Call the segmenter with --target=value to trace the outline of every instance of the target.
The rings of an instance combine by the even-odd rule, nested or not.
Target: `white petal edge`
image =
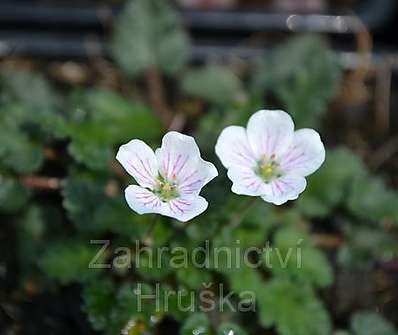
[[[182,169],[184,169],[187,163],[200,157],[200,151],[193,137],[179,133],[180,132],[170,131],[163,136],[161,148],[157,149],[155,153],[159,166],[159,170],[163,176],[171,180],[180,173]]]
[[[144,142],[138,139],[134,139],[119,148],[116,158],[124,168],[137,182],[140,186],[151,188],[155,185],[158,172],[157,161],[153,150]]]
[[[305,178],[301,176],[297,175],[289,174],[291,175],[286,175],[275,180],[268,184],[267,185],[267,192],[260,197],[265,201],[277,205],[281,205],[285,203],[290,200],[295,200],[305,189],[307,184]]]
[[[134,211],[139,214],[156,213],[160,213],[162,210],[162,203],[159,198],[150,191],[142,187],[135,185],[129,185],[125,190],[125,197],[128,204],[130,208]]]
[[[233,192],[240,195],[257,196],[264,194],[267,190],[266,185],[261,178],[256,175],[253,169],[244,167],[238,167],[232,166],[234,167],[229,168],[227,173],[228,177],[233,183],[231,190]]]
[[[288,173],[291,171],[296,174],[307,176],[316,171],[323,163],[325,159],[325,148],[318,133],[314,130],[305,128],[295,131],[292,144],[280,160],[281,168],[284,171]]]
[[[189,162],[185,166],[176,177],[177,182],[178,186],[178,191],[182,196],[191,195],[198,195],[204,185],[205,185],[217,176],[218,176],[218,172],[215,166],[211,163],[203,160],[202,158],[198,157],[196,160],[194,159]]]
[[[189,136],[173,131],[166,134],[163,138],[161,148],[157,149],[155,154],[157,158],[160,172],[164,177],[177,183],[179,192],[183,195],[198,195],[202,187],[218,175],[218,171],[212,163],[206,161],[201,158],[199,149],[193,137]]]
[[[204,198],[199,196],[191,197],[182,197],[172,200],[169,202],[163,202],[155,195],[150,191],[142,187],[135,185],[129,185],[125,191],[125,198],[130,208],[135,212],[141,215],[144,214],[153,213],[158,214],[176,219],[182,222],[185,222],[190,220],[204,212],[208,208],[208,203]]]
[[[289,114],[281,110],[260,110],[252,115],[248,121],[247,132],[248,139],[253,151],[256,155],[256,157],[260,157],[264,156],[268,158],[274,155],[277,158],[283,155],[290,145],[293,139],[294,129],[294,124],[292,119]]]
[[[163,204],[161,213],[162,215],[174,218],[182,222],[186,222],[190,220],[204,212],[208,208],[208,203],[203,197],[199,196],[193,197],[182,197],[175,199]]]
[[[238,126],[229,126],[224,129],[219,136],[215,147],[215,151],[218,157],[225,168],[228,168],[233,165],[239,166],[254,167],[257,161],[249,143],[246,132],[245,128]]]

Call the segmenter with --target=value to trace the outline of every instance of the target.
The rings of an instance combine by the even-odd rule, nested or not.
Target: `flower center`
[[[167,180],[163,176],[159,175],[158,178],[157,182],[157,186],[154,190],[154,193],[159,197],[161,201],[166,202],[167,202],[178,197],[179,195],[177,188],[177,186],[175,182]]]
[[[256,174],[266,183],[268,183],[277,178],[282,176],[282,172],[280,168],[280,164],[272,157],[269,159],[264,158],[261,160],[259,162],[256,169]]]

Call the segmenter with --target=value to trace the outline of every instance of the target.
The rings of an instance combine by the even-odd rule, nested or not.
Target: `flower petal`
[[[318,133],[314,130],[310,129],[300,129],[294,133],[292,144],[280,160],[281,168],[283,171],[288,172],[292,171],[296,174],[304,176],[310,175],[314,172],[321,166],[325,159],[325,148]]]
[[[157,163],[155,155],[152,149],[142,141],[137,139],[134,139],[120,147],[118,152],[116,158],[130,175],[134,177],[138,184],[144,187],[152,188],[156,184],[157,170]]]
[[[126,188],[125,193],[125,197],[128,204],[131,209],[139,214],[154,213],[160,213],[162,209],[163,204],[160,200],[155,194],[148,190],[142,187],[135,185],[131,185]]]
[[[229,126],[223,130],[218,138],[215,148],[216,153],[223,165],[227,168],[234,165],[239,166],[254,167],[257,161],[253,152],[250,146],[247,136],[245,128],[237,126]]]
[[[171,181],[175,181],[178,186],[178,191],[182,194],[198,194],[203,186],[219,174],[213,164],[205,161],[201,158],[199,149],[193,137],[185,135],[173,131],[166,134],[163,138],[161,148],[156,150],[156,154],[161,175]]]
[[[231,190],[236,194],[254,196],[258,196],[264,194],[266,191],[266,185],[261,178],[256,175],[253,169],[244,167],[239,167],[233,166],[228,169],[228,177],[233,183]]]
[[[260,110],[251,116],[248,122],[247,129],[247,135],[250,144],[257,157],[265,156],[269,158],[274,155],[278,158],[287,150],[290,145],[293,138],[294,128],[294,124],[290,115],[283,111],[279,110]]]
[[[199,196],[193,197],[181,197],[170,201],[166,203],[163,203],[162,212],[161,214],[170,217],[174,218],[182,222],[185,222],[190,220],[202,213],[206,210],[208,206],[208,202],[204,198]]]
[[[267,185],[267,191],[261,196],[264,201],[272,203],[276,205],[280,205],[290,200],[294,200],[298,198],[299,194],[303,192],[306,186],[306,181],[304,177],[292,174],[288,174],[277,179],[268,184]]]
[[[156,150],[156,155],[158,162],[160,174],[169,180],[175,179],[176,175],[177,176],[190,160],[200,157],[199,149],[193,137],[189,136],[173,131],[172,131],[163,136],[161,148]]]
[[[207,209],[208,205],[207,201],[202,197],[198,196],[190,197],[180,197],[168,202],[163,202],[152,192],[142,187],[135,185],[129,185],[125,191],[125,198],[130,208],[134,211],[139,214],[155,213],[174,218],[180,221],[185,222],[190,220],[203,212]]]
[[[183,195],[198,195],[202,187],[218,175],[218,171],[212,163],[205,161],[199,157],[187,163],[185,168],[180,171],[176,178],[178,185],[178,192]]]

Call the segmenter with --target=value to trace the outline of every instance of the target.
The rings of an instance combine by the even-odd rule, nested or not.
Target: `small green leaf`
[[[366,311],[362,311],[364,312],[359,312],[354,315],[351,321],[351,329],[354,335],[397,335],[398,333],[394,328],[392,324],[383,318],[381,315],[374,312]]]
[[[279,230],[276,234],[273,245],[263,254],[263,258],[266,269],[272,272],[278,277],[286,277],[318,287],[323,287],[331,285],[333,281],[333,272],[326,258],[321,252],[313,246],[309,240],[309,236],[301,232],[294,228],[284,228]]]
[[[384,221],[398,224],[398,192],[387,189],[383,181],[378,178],[364,175],[366,176],[358,176],[354,181],[348,201],[348,207],[354,215],[361,219],[379,222]]]
[[[0,175],[0,211],[7,212],[15,212],[19,210],[24,207],[29,199],[31,192],[20,184],[14,180],[10,178],[4,177]]]
[[[13,129],[0,127],[0,160],[2,165],[13,170],[18,173],[24,174],[37,172],[41,167],[44,159],[42,149],[40,146],[28,138],[24,132]]]
[[[295,203],[299,210],[309,217],[326,217],[331,211],[334,208],[343,202],[349,194],[350,189],[355,177],[366,173],[366,169],[360,159],[350,151],[344,148],[329,150],[327,153],[325,162],[317,172],[308,178],[308,185],[305,191]]]
[[[305,285],[296,285],[292,282],[279,278],[275,278],[265,285],[262,291],[257,293],[257,300],[259,307],[259,311],[260,323],[266,327],[275,326],[279,335],[329,335],[331,332],[331,325],[329,317],[321,302],[315,297],[311,288]]]
[[[159,68],[167,74],[173,74],[179,71],[186,63],[189,57],[189,45],[187,37],[181,25],[178,15],[173,9],[167,1],[159,0],[136,0],[129,1],[116,22],[113,37],[112,50],[115,60],[126,73],[134,77],[141,74],[144,71],[152,67]]]
[[[105,200],[105,196],[101,187],[92,180],[83,178],[71,178],[66,181],[62,194],[64,198],[63,205],[67,212],[70,219],[81,232],[94,232],[103,230],[105,228],[101,225],[102,221],[99,219],[98,210],[102,205]]]
[[[92,169],[99,170],[107,169],[110,161],[114,159],[116,146],[133,138],[139,138],[145,141],[152,141],[158,138],[161,129],[159,121],[151,112],[148,108],[141,104],[133,102],[123,97],[112,92],[101,90],[88,90],[86,91],[77,91],[70,97],[72,109],[68,126],[67,131],[72,140],[68,147],[69,152],[77,161],[86,165]]]
[[[199,98],[211,103],[220,104],[225,104],[237,99],[242,93],[242,87],[239,79],[231,70],[226,67],[218,65],[211,64],[198,69],[193,69],[186,72],[182,79],[182,86],[181,88],[184,94],[195,98]]]
[[[88,284],[84,287],[83,296],[84,303],[83,308],[88,315],[89,320],[92,326],[96,330],[104,330],[107,326],[109,322],[109,316],[112,309],[116,301],[115,296],[115,289],[113,283],[108,279],[99,279]]]
[[[338,64],[337,59],[333,52],[323,42],[318,36],[299,36],[290,40],[285,44],[275,50],[270,57],[260,62],[255,72],[253,83],[254,92],[262,95],[264,91],[274,93],[283,103],[286,109],[293,117],[298,127],[318,127],[321,118],[325,113],[328,101],[336,92],[341,74],[341,70]]]
[[[103,269],[96,267],[89,266],[98,252],[97,248],[94,246],[89,244],[89,240],[87,243],[72,241],[66,242],[64,241],[49,248],[40,261],[41,266],[48,276],[57,280],[63,284],[68,284],[72,282],[85,282],[97,276]],[[102,253],[96,263],[101,265],[104,261],[105,255],[106,254]]]

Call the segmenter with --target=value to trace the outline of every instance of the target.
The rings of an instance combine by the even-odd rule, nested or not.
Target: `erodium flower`
[[[184,222],[189,220],[205,211],[208,205],[207,201],[199,195],[202,187],[219,174],[212,163],[205,161],[201,158],[199,149],[195,141],[192,137],[172,131],[167,133],[163,138],[161,147],[154,152],[150,147],[141,140],[135,139],[121,146],[117,154],[116,158],[139,185],[131,185],[126,188],[125,195],[127,202],[131,209],[140,214],[155,213],[174,218]]]
[[[218,139],[216,146],[216,153],[222,163],[228,170],[228,177],[233,182],[232,191],[237,194],[253,196],[260,196],[264,200],[279,206],[289,200],[297,199],[299,195],[306,187],[306,177],[316,171],[325,160],[325,149],[318,133],[311,129],[302,129],[294,131],[294,124],[292,119],[286,112],[279,110],[260,110],[251,116],[246,128],[238,126],[230,126],[224,129]]]

